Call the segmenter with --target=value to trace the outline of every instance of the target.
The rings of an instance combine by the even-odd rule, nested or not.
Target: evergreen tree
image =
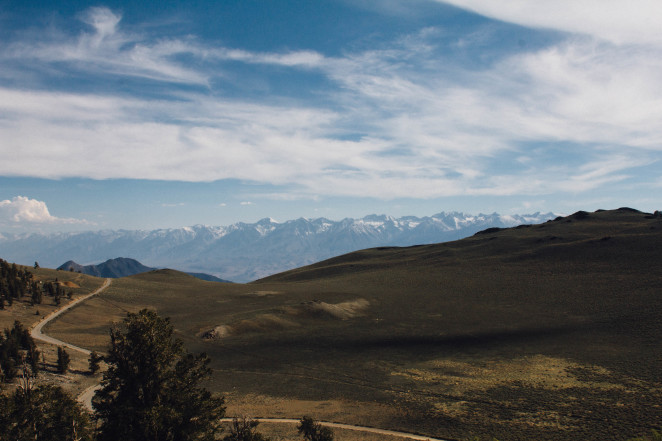
[[[62,296],[64,295],[64,291],[60,284],[56,284],[56,286],[54,292],[54,299],[55,305],[60,305],[61,303]]]
[[[60,374],[64,374],[68,371],[70,362],[70,356],[63,347],[58,347],[57,369]]]
[[[32,441],[36,440],[51,441],[93,441],[93,436],[89,416],[76,400],[65,392],[59,386],[49,385],[44,385],[34,388],[29,381],[24,383],[12,394],[8,396],[0,395],[0,426],[3,430],[0,434],[0,439],[16,441]]]
[[[31,287],[31,295],[32,303],[35,304],[41,304],[43,300],[43,294],[42,289],[38,282],[32,282]]]
[[[244,417],[240,419],[234,417],[233,420],[230,434],[224,437],[222,441],[270,441],[270,439],[257,432],[256,429],[259,423],[258,421]]]
[[[33,357],[38,358],[39,352],[36,348],[36,345],[29,332],[19,321],[15,321],[13,328],[4,330],[4,337],[0,335],[0,368],[2,375],[4,381],[10,381],[15,378],[18,372],[18,368],[25,360],[27,355],[27,360],[32,367],[33,361]],[[38,371],[38,366],[35,366],[32,372],[35,376]]]
[[[100,366],[100,362],[103,360],[103,356],[102,356],[95,351],[94,351],[90,353],[89,362],[89,369],[91,374],[95,374],[99,370]]]
[[[39,372],[39,357],[41,353],[36,347],[37,346],[33,344],[27,351],[27,361],[29,364],[31,369],[32,375],[36,377]]]
[[[55,294],[55,288],[52,282],[51,283],[50,281],[43,284],[43,288],[47,295],[50,296],[54,296]]]
[[[199,382],[210,374],[209,359],[205,353],[195,356],[186,352],[181,341],[173,339],[173,327],[167,318],[161,318],[154,311],[144,310],[137,313],[129,313],[121,326],[116,327],[110,331],[111,343],[107,354],[104,358],[108,366],[102,382],[102,388],[96,393],[93,402],[100,424],[99,440],[150,441],[178,440],[183,441],[212,441],[219,430],[219,420],[224,414],[224,399],[212,397],[210,392],[198,386]]]
[[[299,426],[297,427],[299,434],[303,435],[304,439],[310,441],[333,441],[333,432],[330,428],[322,426],[321,424],[317,423],[310,417],[304,416],[301,420]]]

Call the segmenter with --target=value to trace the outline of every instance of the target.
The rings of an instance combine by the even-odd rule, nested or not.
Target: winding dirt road
[[[446,441],[441,439],[433,438],[426,436],[402,432],[363,426],[358,426],[340,423],[317,421],[321,425],[332,428],[344,429],[383,435],[395,436],[420,441]],[[255,418],[255,420],[261,423],[276,423],[297,424],[301,423],[299,419],[279,418]],[[227,422],[231,422],[233,418],[224,418],[220,421]]]
[[[31,328],[30,333],[34,339],[47,343],[65,347],[84,354],[88,355],[92,352],[87,349],[65,342],[47,335],[43,333],[43,327],[63,313],[80,303],[102,292],[111,285],[112,279],[108,278],[104,281],[103,285],[93,292],[84,296],[78,298],[70,302],[63,307],[52,312]],[[84,390],[76,399],[89,410],[92,411],[92,406],[91,401],[94,394],[100,386],[98,383]]]
[[[91,351],[62,341],[49,336],[43,333],[43,327],[51,321],[78,304],[103,291],[111,285],[113,279],[107,278],[102,286],[93,292],[84,296],[78,298],[70,302],[63,307],[52,312],[31,328],[30,333],[33,338],[47,343],[66,347],[84,354],[89,355]]]

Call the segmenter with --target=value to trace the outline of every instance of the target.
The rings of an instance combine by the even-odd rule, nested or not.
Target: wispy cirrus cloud
[[[3,58],[16,61],[27,60],[36,60],[48,63],[68,63],[70,69],[105,75],[111,75],[143,77],[152,80],[208,86],[209,77],[219,72],[213,72],[213,63],[219,61],[239,61],[247,63],[268,64],[296,67],[316,67],[324,57],[313,51],[295,51],[283,53],[255,53],[238,49],[202,45],[198,40],[191,36],[184,38],[151,37],[137,32],[128,32],[120,27],[122,16],[105,7],[92,7],[79,15],[80,20],[89,26],[90,30],[74,37],[61,32],[33,35],[34,39],[9,44],[3,53]],[[204,61],[206,65],[199,69],[189,68],[179,57],[192,56]]]
[[[429,27],[370,49],[329,56],[310,50],[268,53],[226,47],[192,38],[164,38],[122,28],[121,15],[106,8],[91,8],[79,16],[90,28],[81,34],[12,42],[0,50],[5,69],[34,69],[34,64],[120,77],[142,77],[156,83],[179,83],[202,87],[193,90],[169,89],[148,96],[35,89],[28,87],[0,88],[0,148],[9,160],[0,163],[0,176],[23,176],[66,177],[162,179],[186,181],[245,180],[287,186],[300,196],[331,195],[434,198],[439,196],[537,194],[585,190],[627,179],[638,167],[660,159],[662,136],[655,128],[662,117],[662,48],[655,46],[657,29],[646,38],[627,37],[627,48],[599,30],[588,32],[593,38],[572,34],[544,47],[506,54],[478,70],[445,56],[450,49],[469,51],[476,41],[459,37],[447,47],[438,42],[442,30]],[[323,78],[332,86],[314,93],[318,100],[279,95],[277,89],[258,100],[214,93],[212,83],[223,81],[226,62],[275,66]],[[458,5],[516,23],[575,32],[573,25],[551,14],[546,25],[507,7],[498,15],[486,2],[456,1]],[[563,165],[540,144],[574,144],[560,154],[572,157]]]
[[[146,40],[146,36],[135,33],[129,33],[121,29],[120,24],[122,17],[105,7],[93,7],[79,14],[80,20],[89,26],[89,30],[73,36],[63,32],[54,31],[42,33],[31,33],[26,39],[8,44],[2,52],[3,59],[17,63],[27,63],[26,69],[34,68],[29,62],[56,63],[66,63],[69,70],[91,73],[98,75],[113,75],[141,77],[158,81],[169,81],[179,83],[206,84],[207,76],[174,60],[173,57],[195,51],[194,47],[182,40],[158,39],[154,41]]]

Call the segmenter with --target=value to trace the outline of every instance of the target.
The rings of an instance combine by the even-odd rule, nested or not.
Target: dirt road
[[[100,293],[110,286],[112,279],[107,278],[102,286],[90,294],[77,298],[58,310],[54,311],[45,317],[30,330],[31,336],[35,339],[47,343],[68,348],[82,353],[86,355],[90,355],[91,351],[54,338],[43,333],[43,327],[66,311],[95,295]],[[97,384],[88,388],[81,394],[76,399],[85,406],[88,410],[92,411],[92,407],[91,400],[94,394],[101,385]]]
[[[329,422],[318,421],[321,425],[332,428],[344,429],[376,434],[383,435],[397,436],[398,437],[422,441],[445,441],[440,439],[419,435],[383,429],[362,426],[358,426],[346,424]],[[276,423],[297,424],[301,421],[297,419],[280,418],[255,418],[255,420],[261,423]],[[225,418],[221,421],[227,422],[231,422],[233,418]]]
[[[45,317],[31,329],[30,333],[33,338],[47,343],[66,347],[79,352],[89,355],[91,351],[65,342],[43,334],[43,327],[51,321],[66,311],[95,295],[100,293],[110,286],[112,279],[107,278],[102,286],[90,294],[80,297],[70,302],[63,307],[51,313]]]

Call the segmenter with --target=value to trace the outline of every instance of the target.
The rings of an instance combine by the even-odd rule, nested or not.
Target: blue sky
[[[269,217],[282,221],[299,217],[357,218],[371,213],[424,216],[444,211],[519,213],[550,211],[561,213],[627,206],[649,211],[662,208],[662,3],[649,0],[579,0],[494,2],[490,0],[334,0],[304,1],[266,0],[101,2],[3,1],[0,9],[0,232],[167,228],[197,224],[220,225]]]

